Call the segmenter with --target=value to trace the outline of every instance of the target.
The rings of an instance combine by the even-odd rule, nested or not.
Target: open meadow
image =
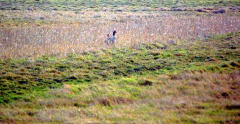
[[[0,0],[0,123],[167,123],[240,123],[240,0],[151,0],[147,2],[142,0],[117,0],[113,1],[93,0],[86,1],[80,0],[55,0],[25,0],[21,1],[15,0]],[[117,42],[113,44],[104,44],[108,33],[112,37],[113,30],[117,31]]]

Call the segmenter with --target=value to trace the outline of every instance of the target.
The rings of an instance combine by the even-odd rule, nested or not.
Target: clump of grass
[[[98,98],[92,101],[89,101],[89,104],[99,104],[105,106],[111,106],[119,104],[130,104],[134,102],[130,99],[119,97],[101,97],[99,98]]]
[[[139,85],[146,86],[152,86],[153,84],[153,82],[149,80],[140,80],[142,81],[138,81],[140,82]]]
[[[231,62],[230,65],[234,67],[240,67],[240,63],[236,62]]]

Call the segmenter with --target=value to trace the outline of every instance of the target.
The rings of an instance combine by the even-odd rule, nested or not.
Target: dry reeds
[[[106,36],[106,34],[112,34],[113,29],[118,30],[118,33],[116,47],[128,47],[141,45],[142,43],[163,42],[185,40],[196,38],[201,38],[206,35],[227,33],[230,32],[240,32],[240,18],[237,16],[233,16],[225,14],[208,16],[182,15],[176,16],[168,13],[166,14],[139,14],[127,13],[123,15],[116,13],[100,13],[100,18],[95,18],[92,12],[87,17],[82,17],[82,15],[76,15],[76,17],[70,13],[68,17],[75,21],[63,23],[62,22],[42,24],[41,25],[33,23],[29,24],[23,24],[16,26],[4,26],[0,28],[0,59],[13,58],[30,57],[34,58],[40,55],[66,55],[69,53],[81,53],[85,51],[102,49],[110,47],[103,43]],[[83,20],[76,21],[81,18]]]

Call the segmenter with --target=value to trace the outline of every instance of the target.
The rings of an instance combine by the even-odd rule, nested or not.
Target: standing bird
[[[110,38],[110,35],[108,34],[107,33],[107,38],[105,40],[105,44],[109,45],[108,44]]]
[[[113,32],[113,37],[109,38],[109,40],[112,44],[116,43],[117,39],[116,41],[116,35],[117,31],[115,29]]]

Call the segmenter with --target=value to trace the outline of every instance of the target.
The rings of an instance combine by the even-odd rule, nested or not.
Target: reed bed
[[[0,59],[17,58],[34,58],[41,55],[56,55],[65,56],[70,53],[80,53],[88,51],[105,49],[111,47],[136,47],[142,44],[155,42],[164,43],[171,41],[177,42],[178,41],[189,41],[203,39],[214,34],[220,34],[232,32],[240,32],[240,16],[232,16],[227,14],[213,15],[203,15],[199,16],[193,15],[174,15],[170,13],[151,14],[143,14],[139,15],[135,14],[101,13],[98,15],[93,15],[89,14],[88,17],[77,16],[75,17],[71,13],[68,14],[71,21],[62,22],[55,20],[56,22],[38,24],[36,23],[23,23],[18,25],[12,26],[5,25],[0,28]],[[107,34],[112,34],[113,29],[118,31],[117,38],[117,43],[114,45],[109,45],[103,44]]]

